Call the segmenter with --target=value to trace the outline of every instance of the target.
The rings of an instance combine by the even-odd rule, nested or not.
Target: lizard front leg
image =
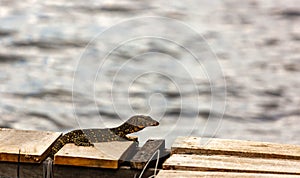
[[[85,136],[81,136],[74,139],[74,141],[75,145],[80,146],[94,146],[94,144],[89,141],[90,140],[85,137]]]
[[[138,142],[138,137],[130,136],[125,136],[125,138],[129,141],[131,141]]]

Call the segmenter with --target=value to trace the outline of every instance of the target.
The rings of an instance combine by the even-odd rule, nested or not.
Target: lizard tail
[[[50,158],[54,159],[54,155],[66,144],[61,140],[63,139],[59,139],[54,145],[52,148],[49,157],[50,155]]]

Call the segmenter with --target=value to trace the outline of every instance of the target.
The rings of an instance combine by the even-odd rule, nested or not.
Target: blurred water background
[[[167,145],[171,144],[174,137],[181,135],[195,135],[200,136],[278,142],[283,143],[300,144],[300,90],[300,5],[297,0],[277,0],[255,1],[224,0],[212,1],[207,0],[169,1],[158,0],[150,1],[114,1],[97,1],[93,0],[81,1],[68,1],[0,0],[0,127],[41,130],[64,131],[80,128],[104,126],[108,127],[117,126],[133,113],[148,113],[161,122],[159,128],[149,128],[139,134],[143,143],[149,137],[167,138]],[[89,71],[99,64],[98,54],[106,53],[107,48],[102,44],[108,44],[110,39],[104,42],[93,43],[87,52],[86,47],[94,37],[108,28],[127,19],[147,16],[160,16],[178,20],[188,25],[204,37],[207,43],[216,55],[223,74],[221,78],[216,79],[216,88],[221,90],[222,77],[226,80],[226,98],[217,98],[227,105],[222,119],[217,108],[211,108],[211,84],[192,59],[186,56],[178,46],[158,40],[143,40],[129,43],[116,51],[102,68],[103,76],[93,80],[95,91],[88,91],[83,87],[90,82]],[[188,34],[177,34],[175,29],[165,29],[167,33],[175,33],[185,46],[194,46],[202,40]],[[74,79],[74,72],[78,70],[79,60],[90,59],[81,69],[75,80],[80,82],[76,91],[76,97],[72,98]],[[155,69],[164,70],[166,74],[146,72]],[[193,74],[192,79],[186,76],[183,66]],[[133,24],[128,24],[128,31],[135,28]],[[119,29],[120,34],[126,33],[126,29]],[[152,52],[139,57],[135,54]],[[111,90],[114,86],[114,96],[112,101]],[[143,75],[135,75],[140,69]],[[74,100],[76,100],[76,109],[74,109]],[[129,64],[125,62],[132,57]],[[160,29],[158,25],[152,29]],[[193,113],[197,113],[196,119]]]

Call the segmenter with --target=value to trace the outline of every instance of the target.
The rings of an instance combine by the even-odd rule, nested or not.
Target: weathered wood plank
[[[165,140],[161,139],[157,139],[159,140],[148,140],[143,146],[133,157],[130,162],[132,168],[139,169],[143,169],[146,164],[157,151],[158,149],[160,152],[160,154],[162,154],[164,149],[165,149]],[[152,161],[157,160],[157,153],[152,159]]]
[[[236,172],[263,173],[270,173],[293,174],[300,174],[300,160],[292,160],[268,158],[269,159],[261,158],[251,158],[234,156],[222,155],[204,155],[182,154],[174,154],[168,159],[167,159],[163,165],[163,169],[170,170],[178,170],[201,171],[213,171]]]
[[[114,178],[112,177],[119,178],[119,177],[126,178],[133,178],[134,176],[139,177],[141,170],[133,170],[126,166],[122,166],[118,169],[111,169],[93,168],[85,167],[71,166],[53,165],[54,178],[75,178],[73,177],[80,178]],[[26,163],[20,163],[20,178],[39,178],[43,177],[43,167],[42,163],[38,164]],[[9,162],[0,162],[0,176],[7,178],[13,178],[17,177],[17,163]],[[147,178],[155,173],[153,169],[147,169],[141,178]]]
[[[190,171],[170,170],[160,170],[156,177],[154,178],[212,178],[216,177],[221,178],[297,178],[300,176],[298,175],[276,174],[269,174],[263,173],[265,174],[259,173],[247,173],[227,172],[218,172],[198,171]]]
[[[237,140],[232,140],[212,138],[190,137],[178,137],[172,146],[171,153],[174,154],[178,153],[189,154],[203,154],[234,155],[246,157],[255,157],[274,158],[295,159],[300,160],[300,145],[295,145],[281,144],[262,142],[247,141]]]
[[[55,171],[54,178],[58,177],[69,178],[75,178],[73,177],[80,178],[134,178],[134,177],[138,178],[142,171],[138,170],[130,169],[130,167],[123,167],[123,166],[118,169],[109,169],[95,168],[85,167],[59,166],[55,166],[57,167],[53,170]],[[153,175],[154,175],[154,169],[148,169],[143,173],[142,178],[148,178]]]
[[[136,148],[136,143],[131,141],[115,141],[111,142],[94,143],[94,147],[77,146],[74,144],[67,144],[55,154],[54,159],[54,164],[64,165],[81,166],[92,167],[117,169],[119,167],[119,163],[127,159],[127,156],[131,154]]]
[[[42,163],[38,163],[34,164],[30,163],[20,163],[20,168],[19,172],[20,178],[41,178],[43,175],[43,170]],[[16,178],[17,176],[17,171],[18,163],[10,162],[0,162],[0,176],[8,177],[12,178]]]
[[[20,162],[39,163],[43,161],[47,156],[50,151],[51,146],[62,134],[62,133],[46,131],[19,130],[12,129],[0,128],[0,161],[18,162],[19,149],[20,151]]]

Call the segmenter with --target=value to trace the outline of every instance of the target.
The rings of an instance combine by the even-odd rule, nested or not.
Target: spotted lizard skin
[[[67,133],[57,140],[52,148],[50,155],[51,158],[53,158],[55,153],[57,153],[65,144],[70,143],[75,143],[75,145],[82,146],[93,146],[93,143],[101,142],[120,141],[127,141],[125,140],[133,141],[137,141],[135,140],[127,137],[127,134],[137,132],[149,126],[156,126],[160,123],[154,120],[149,116],[139,115],[135,115],[130,118],[124,123],[118,127],[113,128],[95,129],[90,129],[74,130]]]

